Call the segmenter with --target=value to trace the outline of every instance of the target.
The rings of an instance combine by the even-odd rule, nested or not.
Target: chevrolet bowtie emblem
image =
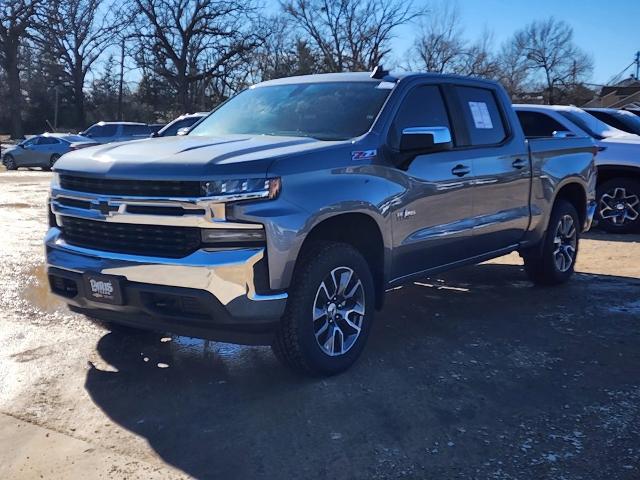
[[[119,207],[115,205],[110,204],[107,200],[103,200],[92,202],[91,207],[92,209],[100,211],[104,216],[109,216],[113,213],[118,211]]]

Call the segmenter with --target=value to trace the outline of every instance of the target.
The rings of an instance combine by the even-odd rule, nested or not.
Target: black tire
[[[347,244],[332,242],[317,242],[305,250],[298,262],[289,294],[289,299],[272,347],[277,358],[286,366],[297,372],[315,376],[327,376],[337,374],[349,368],[358,358],[363,350],[372,325],[375,302],[374,282],[369,266],[359,251]],[[327,294],[326,312],[321,318],[314,320],[314,309],[320,302],[325,305],[323,296],[326,289],[322,292],[321,285],[329,278],[337,278],[341,281],[346,272],[348,281],[342,290],[348,293],[358,292],[349,297],[337,293],[338,300],[332,302]],[[358,297],[364,307],[363,316],[351,310],[351,323],[359,323],[359,333],[346,324],[339,314],[349,308],[345,304],[357,301],[354,297]],[[343,353],[332,356],[322,348],[337,350],[338,345]],[[341,331],[339,335],[331,334],[337,330]],[[359,279],[361,288],[357,286]],[[343,310],[335,309],[343,306]],[[334,292],[340,289],[334,287]],[[324,347],[319,344],[324,341]]]
[[[619,177],[605,181],[597,187],[597,207],[596,211],[599,228],[611,233],[629,233],[640,230],[640,181]]]
[[[17,166],[15,160],[12,155],[8,154],[7,153],[4,157],[3,162],[7,170],[17,170]]]
[[[60,157],[60,155],[58,154],[53,154],[50,158],[49,162],[49,166],[44,169],[46,170],[51,170],[57,161]]]
[[[540,246],[523,253],[524,265],[527,276],[537,285],[556,285],[564,283],[569,280],[573,273],[578,253],[581,228],[578,215],[574,206],[566,200],[558,199],[553,208],[546,233]],[[575,242],[565,244],[561,234],[560,244],[558,240],[559,230],[568,224],[567,216],[571,217]],[[569,253],[564,250],[573,244],[574,248],[570,263],[568,258]],[[561,224],[564,220],[567,223]]]

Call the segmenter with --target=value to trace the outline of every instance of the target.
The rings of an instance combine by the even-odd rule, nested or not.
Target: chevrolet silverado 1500
[[[564,283],[573,273],[581,231],[588,229],[595,209],[594,143],[588,138],[545,138],[527,141],[504,90],[491,81],[433,74],[390,75],[379,68],[373,73],[326,74],[273,80],[253,86],[221,105],[185,136],[161,138],[92,147],[63,156],[56,164],[50,199],[50,227],[45,240],[49,281],[53,292],[66,300],[73,310],[105,322],[224,341],[270,345],[284,364],[309,374],[330,375],[348,368],[361,354],[372,326],[374,310],[382,308],[386,290],[421,277],[517,251],[523,256],[527,274],[538,284]]]

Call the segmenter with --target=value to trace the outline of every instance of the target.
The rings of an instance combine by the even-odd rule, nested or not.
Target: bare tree
[[[497,57],[498,68],[499,68],[498,78],[505,88],[513,101],[522,98],[528,85],[529,69],[526,58],[522,51],[521,47],[516,44],[512,41],[508,41],[503,44]]]
[[[256,9],[251,0],[230,0],[222,2],[217,0],[134,0],[137,13],[135,31],[138,37],[140,49],[137,58],[144,68],[151,69],[175,88],[178,102],[184,111],[191,111],[193,104],[201,103],[197,99],[213,80],[223,77],[225,70],[248,60],[249,55],[264,38],[264,32],[253,28]]]
[[[66,79],[73,91],[76,122],[78,126],[85,126],[85,94],[84,89],[87,76],[104,51],[116,41],[115,35],[124,26],[118,10],[118,3],[105,0],[51,0],[42,17],[39,41],[43,49],[49,49],[64,68]]]
[[[443,4],[434,10],[427,21],[422,23],[420,35],[415,39],[412,50],[410,63],[412,67],[438,73],[449,73],[482,77],[495,78],[499,71],[497,62],[491,51],[492,34],[486,30],[477,41],[471,42],[464,38],[457,8],[448,4]]]
[[[460,73],[463,67],[463,59],[466,48],[466,43],[462,38],[462,33],[460,28],[458,11],[456,7],[446,4],[431,13],[428,20],[422,23],[420,35],[414,40],[413,53],[419,64],[418,68],[437,73]]]
[[[22,94],[20,78],[20,50],[23,45],[29,31],[33,26],[41,0],[13,0],[0,2],[0,61],[6,73],[7,89],[7,108],[12,113],[11,117],[10,132],[12,138],[18,138],[22,136]]]
[[[534,75],[541,75],[548,103],[553,105],[558,99],[558,89],[571,88],[584,80],[592,71],[592,59],[573,43],[573,28],[565,22],[556,20],[552,17],[546,20],[532,22],[519,31],[515,33],[513,42],[517,51],[521,52],[528,70]]]
[[[297,28],[308,37],[308,41],[322,59],[323,70],[330,72],[339,72],[347,70],[370,70],[380,63],[391,51],[390,42],[396,29],[422,15],[425,10],[414,8],[411,1],[377,0],[285,0],[281,4],[284,11],[292,20]]]
[[[251,77],[252,81],[259,81],[296,75],[312,74],[320,70],[318,60],[309,47],[307,41],[298,37],[289,19],[280,15],[265,20],[270,24],[271,30],[265,41],[256,51],[253,64],[254,70]]]

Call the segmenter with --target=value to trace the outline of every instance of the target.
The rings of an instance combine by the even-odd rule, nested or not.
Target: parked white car
[[[514,105],[525,134],[529,138],[551,137],[586,136],[593,138],[599,149],[596,159],[598,170],[597,203],[597,216],[600,227],[609,232],[626,233],[640,230],[640,136],[633,135],[608,125],[580,108],[568,106],[524,105]]]

